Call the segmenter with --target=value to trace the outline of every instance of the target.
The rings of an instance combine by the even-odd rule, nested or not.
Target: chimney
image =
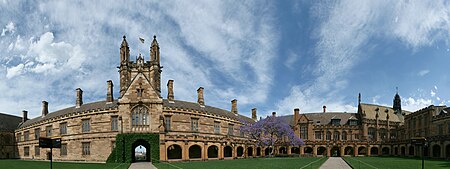
[[[173,80],[169,80],[167,84],[168,92],[167,98],[169,102],[170,103],[174,103],[174,99],[173,84]]]
[[[250,111],[252,111],[252,118],[255,122],[257,119],[257,110],[258,109],[254,108]]]
[[[199,87],[197,91],[198,95],[198,104],[202,107],[206,106],[205,105],[203,92],[204,88],[203,87]]]
[[[27,116],[28,114],[29,113],[25,110],[22,111],[23,114],[22,123],[26,122],[28,120]]]
[[[77,88],[76,90],[77,94],[76,103],[76,108],[79,108],[83,103],[82,99],[82,95],[83,91],[82,92],[81,88]]]
[[[300,109],[299,108],[295,108],[294,111],[294,122],[297,123],[299,119],[299,115]]]
[[[45,117],[48,113],[48,102],[46,101],[42,101],[42,117]]]
[[[107,83],[107,95],[106,99],[107,103],[112,103],[114,99],[113,96],[113,84],[112,80],[108,80]]]
[[[324,104],[323,109],[323,113],[326,113],[326,106]]]
[[[272,116],[275,117],[276,116],[276,112],[272,112]]]
[[[232,105],[231,112],[237,115],[238,113],[237,105],[237,101],[238,100],[234,99],[231,101]]]

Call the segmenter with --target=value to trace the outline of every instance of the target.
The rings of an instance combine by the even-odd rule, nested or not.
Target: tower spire
[[[401,99],[398,93],[398,87],[396,87],[396,93],[393,100],[393,105],[394,113],[396,113],[397,115],[397,113],[401,114],[402,113],[401,106]]]

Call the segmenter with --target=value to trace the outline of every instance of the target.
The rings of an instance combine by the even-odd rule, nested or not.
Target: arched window
[[[343,131],[342,134],[342,140],[347,140],[347,132]]]
[[[136,106],[132,111],[132,124],[133,126],[144,125],[148,125],[148,114],[149,116],[148,109],[146,107],[142,106]]]
[[[333,135],[333,136],[334,139],[332,139],[336,141],[340,139],[340,133],[337,131],[335,131]]]
[[[331,140],[331,132],[329,130],[326,135],[326,140]]]
[[[375,133],[375,129],[372,127],[371,126],[368,130],[368,136],[370,140],[374,139]]]

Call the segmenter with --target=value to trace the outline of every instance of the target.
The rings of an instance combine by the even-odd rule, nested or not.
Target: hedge
[[[147,141],[150,145],[150,151],[151,161],[154,163],[159,163],[160,156],[159,147],[159,134],[144,134],[131,133],[127,134],[119,134],[116,136],[115,147],[109,156],[107,160],[107,163],[130,163],[132,162],[133,150],[132,144],[139,139]],[[125,158],[123,158],[123,157],[123,152],[125,156]]]

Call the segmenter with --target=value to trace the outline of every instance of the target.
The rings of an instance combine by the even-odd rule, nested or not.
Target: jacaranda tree
[[[272,151],[270,154],[271,156],[275,146],[297,146],[305,144],[300,138],[294,134],[292,127],[288,124],[283,122],[281,119],[274,116],[269,116],[264,119],[262,119],[254,123],[244,122],[244,125],[240,128],[243,133],[247,136],[256,141],[256,146],[271,147]]]

